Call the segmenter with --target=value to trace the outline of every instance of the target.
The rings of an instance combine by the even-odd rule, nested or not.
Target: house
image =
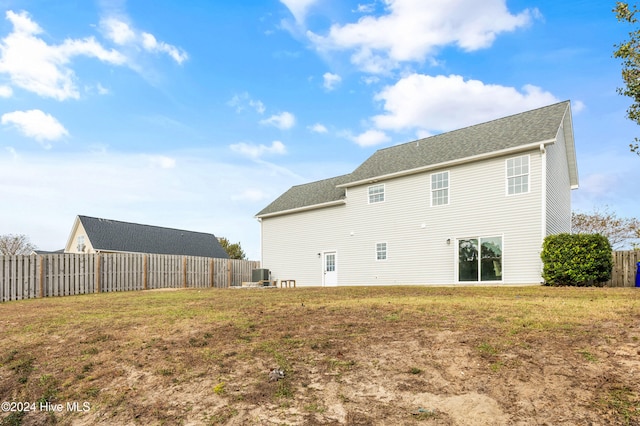
[[[227,254],[213,234],[204,233],[147,225],[112,220],[78,215],[75,220],[68,240],[64,249],[64,253],[118,253],[123,252],[194,256],[218,258],[228,258]]]
[[[272,279],[295,279],[300,286],[481,283],[486,284],[536,284],[541,282],[541,246],[546,235],[571,231],[571,190],[579,187],[570,102],[566,101],[541,108],[377,151],[350,174],[292,187],[256,215],[261,224],[262,265],[271,270]]]

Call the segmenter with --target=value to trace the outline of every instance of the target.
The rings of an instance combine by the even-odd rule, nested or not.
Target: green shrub
[[[607,238],[598,234],[568,234],[548,235],[544,241],[541,257],[544,264],[543,275],[546,285],[559,286],[600,286],[610,279],[613,262],[612,255],[612,250]]]

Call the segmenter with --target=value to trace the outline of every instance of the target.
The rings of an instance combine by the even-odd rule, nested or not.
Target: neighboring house
[[[94,253],[98,252],[107,253],[142,253],[176,255],[194,256],[218,258],[228,258],[227,254],[213,234],[204,233],[104,219],[85,216],[77,216],[75,220],[68,240],[64,250],[65,253]]]
[[[261,224],[262,266],[271,270],[272,279],[294,279],[302,286],[481,283],[504,284],[536,284],[541,282],[541,246],[546,235],[571,231],[571,190],[579,187],[570,104],[566,101],[534,110],[377,151],[350,174],[292,187],[256,215]]]

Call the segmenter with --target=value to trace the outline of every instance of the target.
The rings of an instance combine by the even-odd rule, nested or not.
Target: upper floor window
[[[376,259],[379,260],[386,260],[387,258],[387,244],[386,242],[384,243],[376,243]]]
[[[431,175],[431,206],[444,205],[449,204],[449,173],[447,170],[446,172],[436,173]]]
[[[369,203],[371,204],[372,203],[383,202],[385,198],[385,193],[384,195],[385,190],[384,184],[369,186],[368,191]]]
[[[529,192],[529,155],[512,158],[506,160],[507,195],[511,195]]]

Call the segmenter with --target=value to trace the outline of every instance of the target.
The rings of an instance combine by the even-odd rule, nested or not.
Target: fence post
[[[227,263],[227,286],[225,287],[229,288],[232,284],[232,263],[230,258]]]
[[[97,293],[101,293],[101,256],[99,253],[95,255],[96,262],[95,269],[95,292]]]
[[[210,286],[212,289],[215,285],[215,278],[214,271],[215,265],[214,260],[215,259],[211,258],[209,260],[209,276]]]
[[[143,258],[143,289],[146,290],[148,289],[148,256],[146,253]]]
[[[39,271],[39,296],[40,298],[44,298],[44,259],[42,255],[38,255]]]
[[[183,256],[182,266],[183,276],[183,288],[187,288],[187,260],[186,256]]]

